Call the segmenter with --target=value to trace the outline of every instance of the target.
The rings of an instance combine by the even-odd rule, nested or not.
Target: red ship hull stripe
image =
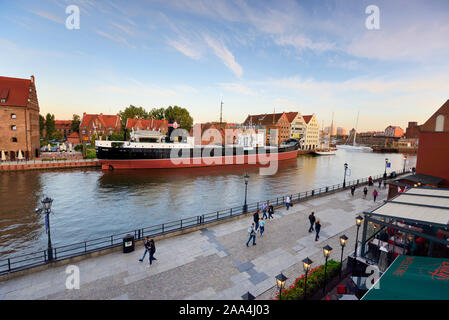
[[[182,168],[195,167],[216,166],[242,164],[251,164],[268,165],[270,161],[278,161],[290,159],[297,157],[299,151],[297,150],[287,152],[262,155],[250,155],[230,156],[218,157],[175,159],[156,159],[116,160],[100,159],[99,161],[102,166],[102,169],[111,169],[110,166],[114,169],[133,169],[156,168]]]

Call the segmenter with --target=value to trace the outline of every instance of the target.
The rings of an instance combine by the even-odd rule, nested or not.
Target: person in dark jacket
[[[259,222],[259,210],[258,210],[254,213],[253,217],[255,225],[255,229],[256,231],[258,230]]]
[[[268,219],[274,219],[273,215],[274,211],[273,205],[271,204],[269,204],[268,211]]]
[[[314,212],[312,212],[309,216],[310,225],[309,232],[310,234],[313,230],[314,232],[314,224],[316,219],[314,215]]]
[[[150,240],[149,255],[149,260],[150,266],[152,265],[152,261],[154,260],[158,260],[154,257],[154,255],[156,251],[156,249],[155,244],[153,239]]]
[[[368,188],[365,186],[363,191],[364,195],[364,198],[366,198],[368,192]]]
[[[319,233],[321,228],[320,220],[318,220],[315,222],[315,226],[316,236],[315,241],[318,241],[319,237]]]
[[[138,260],[141,262],[143,262],[143,260],[145,257],[150,248],[150,241],[148,236],[146,236],[145,239],[144,244],[145,250],[143,255],[141,259]]]
[[[355,191],[356,187],[354,186],[355,185],[351,186],[351,195],[354,196]]]

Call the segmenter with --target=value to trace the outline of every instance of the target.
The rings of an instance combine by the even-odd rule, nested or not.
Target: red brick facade
[[[283,113],[265,114],[253,115],[249,115],[246,119],[243,124],[245,126],[256,126],[261,128],[265,128],[267,132],[266,135],[266,144],[269,145],[270,143],[270,132],[275,129],[278,130],[277,135],[277,140],[274,144],[279,144],[286,140],[290,139],[290,125],[289,117],[291,113],[290,112],[288,117],[284,111]]]
[[[79,129],[79,133],[81,141],[86,140],[84,139],[90,140],[93,135],[96,134],[109,135],[113,133],[118,134],[122,131],[120,119],[120,114],[114,115],[92,114],[83,113],[83,118],[80,125]]]
[[[0,152],[4,152],[7,160],[17,160],[20,151],[24,159],[32,159],[38,157],[40,153],[39,113],[39,106],[35,84],[34,75],[29,79],[23,79],[4,77],[0,77]]]
[[[140,130],[152,130],[159,131],[163,134],[167,134],[168,130],[168,120],[164,120],[148,119],[149,120],[141,119],[127,119],[126,128],[127,130],[131,130],[134,129],[135,131]]]

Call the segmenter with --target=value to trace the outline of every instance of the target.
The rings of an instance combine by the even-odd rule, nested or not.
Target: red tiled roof
[[[311,119],[313,116],[314,115],[303,115],[304,120],[307,125]]]
[[[273,124],[273,113],[270,114],[249,115],[248,116],[246,120],[245,119],[244,125],[251,125],[249,124],[256,125],[268,125]],[[275,113],[274,116],[274,123],[276,124],[279,120],[282,117],[283,113]]]
[[[297,116],[298,112],[290,112],[286,113],[287,118],[290,123],[292,123],[296,116]]]
[[[98,118],[102,125],[102,127],[107,128],[115,128],[120,127],[120,117],[118,114],[116,115],[90,114],[83,114],[83,118],[81,122],[80,127],[86,127],[93,121]]]
[[[126,129],[130,129],[135,128],[133,129],[152,130],[158,130],[162,127],[168,127],[168,120],[164,120],[148,119],[149,120],[141,119],[127,119],[126,128]]]
[[[7,99],[3,104],[0,100],[0,105],[7,106],[17,106],[26,107],[28,103],[29,93],[31,83],[31,79],[24,79],[5,77],[0,77],[0,99]]]

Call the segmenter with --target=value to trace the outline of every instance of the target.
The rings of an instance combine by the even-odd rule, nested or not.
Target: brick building
[[[408,122],[408,128],[407,126],[405,135],[406,139],[418,139],[419,137],[419,126],[417,122]]]
[[[395,137],[399,138],[403,136],[404,134],[404,130],[398,126],[388,126],[385,130],[385,136],[388,137]]]
[[[423,124],[420,127],[418,152],[416,170],[416,174],[423,174],[436,177],[443,178],[442,186],[449,187],[449,120],[449,99]]]
[[[253,115],[249,115],[246,119],[243,124],[245,126],[249,126],[253,127],[257,129],[266,129],[266,144],[269,145],[271,140],[274,138],[273,144],[278,145],[286,140],[290,139],[290,123],[289,118],[285,112],[281,113],[265,114]],[[277,137],[273,136],[274,132],[273,130],[278,130]]]
[[[158,131],[162,133],[163,134],[167,134],[168,130],[168,120],[164,120],[148,119],[149,120],[141,119],[127,119],[126,125],[126,129],[130,131],[131,130],[137,131],[138,130],[147,130]]]
[[[71,135],[72,132],[71,127],[72,121],[70,120],[55,120],[55,130],[62,133],[65,139],[66,138]]]
[[[39,112],[39,106],[35,84],[34,75],[29,79],[24,79],[5,77],[0,77],[0,153],[4,154],[7,160],[16,160],[20,153],[24,159],[31,159],[39,157],[40,151]]]
[[[114,133],[118,134],[122,131],[120,118],[120,114],[113,115],[93,114],[89,114],[83,113],[83,117],[79,127],[79,131],[80,139],[82,142],[86,137],[89,141],[93,135],[96,134],[109,135]]]

